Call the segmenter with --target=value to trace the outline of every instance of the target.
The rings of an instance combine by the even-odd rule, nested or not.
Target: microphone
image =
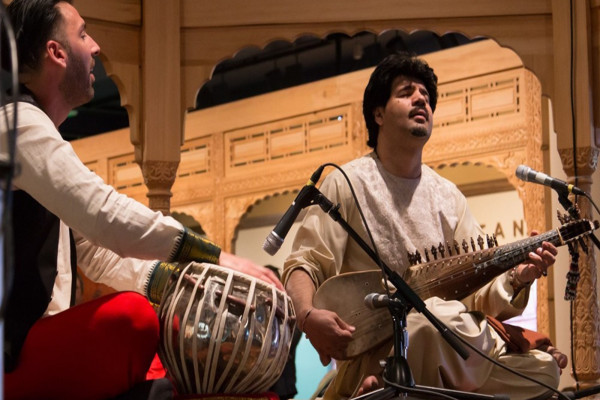
[[[541,184],[552,188],[562,195],[566,195],[571,194],[588,196],[584,191],[573,185],[547,175],[541,172],[536,171],[525,165],[519,165],[516,170],[516,176],[520,179],[526,182],[532,182]]]
[[[370,309],[375,309],[384,307],[388,307],[391,304],[400,304],[401,302],[397,299],[388,297],[386,294],[370,293],[365,296],[364,300],[364,304]]]
[[[321,175],[324,168],[324,164],[316,170],[306,184],[301,190],[291,205],[272,231],[267,237],[263,245],[263,250],[267,252],[270,255],[274,255],[280,248],[286,236],[301,210],[307,206],[312,204],[315,198],[315,195],[319,193],[315,186]]]

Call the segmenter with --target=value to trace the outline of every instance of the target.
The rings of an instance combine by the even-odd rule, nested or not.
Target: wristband
[[[304,330],[304,325],[305,327],[306,320],[311,313],[311,312],[315,309],[311,307],[306,313],[303,319],[302,320],[302,324],[300,328],[301,332],[306,333]]]
[[[158,305],[160,304],[166,286],[174,273],[179,270],[178,265],[164,262],[157,262],[149,277],[146,288],[146,294],[151,303]]]
[[[175,253],[169,261],[183,263],[192,261],[209,263],[218,265],[221,251],[220,247],[192,230],[185,228],[179,240]]]

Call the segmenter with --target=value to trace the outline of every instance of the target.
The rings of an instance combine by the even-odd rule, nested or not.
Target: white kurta
[[[385,170],[373,152],[342,167],[350,179],[381,258],[390,267],[402,275],[409,266],[407,254],[442,243],[466,240],[477,237],[482,231],[469,210],[465,198],[454,185],[423,165],[421,177],[414,179],[398,178]],[[511,377],[474,354],[466,363],[448,346],[423,316],[412,311],[409,315],[407,322],[410,339],[408,362],[418,385],[442,386],[485,393],[498,393],[492,383]],[[285,264],[283,276],[284,283],[294,269],[301,268],[309,274],[317,288],[328,278],[347,272],[376,269],[377,266],[343,229],[317,207],[310,207],[294,241],[292,251]],[[487,314],[502,320],[520,314],[526,304],[528,291],[524,290],[513,299],[513,291],[505,273],[462,301],[447,302],[435,297],[426,301],[429,310],[454,330],[495,359],[505,354],[505,344],[487,324],[483,315]],[[349,397],[366,376],[380,373],[379,360],[387,357],[392,343],[387,343],[352,360],[338,362],[338,375],[327,391],[326,398],[335,399]],[[323,182],[320,191],[335,204],[340,203],[340,214],[366,242],[370,243],[351,192],[342,174],[335,170]],[[544,352],[527,358],[524,367],[547,383],[558,385],[558,368],[551,357]],[[511,398],[524,398],[540,392],[536,385],[526,383]]]
[[[78,265],[90,279],[101,282],[120,290],[133,290],[143,294],[149,274],[156,260],[168,260],[172,255],[177,241],[183,230],[183,226],[171,217],[167,217],[118,192],[85,166],[79,159],[70,144],[63,139],[48,116],[40,109],[28,103],[19,103],[16,158],[18,172],[13,181],[14,189],[22,189],[61,220],[61,225],[57,265],[59,273],[56,278],[52,299],[45,314],[52,314],[68,308],[70,299],[71,281],[70,253],[67,227],[72,229],[76,244]],[[0,129],[0,141],[5,144],[7,129]],[[8,118],[12,117],[12,105],[8,105]],[[0,109],[0,118],[4,127],[4,114]],[[149,260],[144,262],[137,259]]]

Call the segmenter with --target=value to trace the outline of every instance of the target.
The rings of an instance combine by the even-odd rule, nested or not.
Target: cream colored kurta
[[[405,179],[394,176],[385,170],[376,155],[373,153],[344,165],[343,169],[350,179],[382,260],[390,267],[402,275],[409,266],[406,252],[412,252],[443,243],[475,238],[483,232],[468,209],[466,199],[454,185],[423,165],[421,177],[417,179]],[[429,310],[459,334],[494,358],[503,360],[508,358],[511,365],[517,363],[520,368],[554,386],[558,385],[558,368],[551,356],[545,353],[506,357],[504,343],[487,324],[483,315],[488,314],[503,320],[521,313],[527,301],[528,290],[513,299],[513,292],[506,275],[503,274],[461,302],[455,301],[448,302],[434,297],[426,301]],[[417,384],[491,393],[503,393],[507,385],[506,380],[517,381],[512,376],[475,354],[465,362],[451,349],[423,316],[412,311],[407,319],[410,342],[407,359]],[[317,207],[310,207],[294,241],[292,252],[286,261],[283,276],[284,283],[294,269],[301,268],[310,275],[317,288],[329,277],[349,272],[376,269],[376,265],[343,229]],[[388,355],[392,343],[387,343],[352,360],[338,362],[338,375],[327,391],[326,398],[336,399],[349,397],[366,376],[380,373],[379,361]],[[340,171],[333,171],[323,182],[320,191],[335,204],[340,203],[340,214],[358,234],[370,244],[350,189]],[[518,381],[519,389],[511,392],[511,399],[527,398],[546,391],[533,384]],[[481,311],[473,313],[467,310]]]
[[[151,210],[140,203],[118,192],[85,166],[79,159],[70,144],[63,139],[48,116],[40,109],[29,103],[20,102],[18,110],[18,130],[16,156],[18,171],[13,181],[14,188],[25,191],[61,220],[56,278],[51,301],[46,312],[46,316],[68,309],[71,298],[71,269],[69,235],[69,227],[73,232],[76,246],[78,265],[90,279],[109,285],[118,290],[134,290],[145,295],[147,282],[157,260],[169,260],[184,229],[178,221]],[[5,118],[12,119],[13,105],[0,109],[0,143],[6,143],[7,131],[4,124]]]

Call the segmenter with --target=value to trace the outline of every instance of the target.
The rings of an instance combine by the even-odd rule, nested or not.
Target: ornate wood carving
[[[579,176],[585,178],[586,175],[591,175],[596,170],[598,163],[598,156],[600,151],[597,147],[578,147],[575,152],[577,159],[577,171]],[[559,148],[558,150],[563,166],[563,168],[567,175],[572,177],[575,173],[575,167],[572,148]]]
[[[147,196],[149,200],[149,207],[155,210],[160,211],[166,214],[170,214],[170,198],[172,194],[170,189],[175,179],[177,169],[179,162],[159,161],[144,161],[142,165],[142,171],[144,178],[144,182],[148,189]]]
[[[585,239],[588,250],[587,254],[580,250],[579,267],[580,278],[577,285],[576,296],[572,309],[572,318],[574,322],[574,329],[573,344],[575,349],[573,362],[577,376],[581,380],[593,382],[600,378],[600,314],[598,294],[596,288],[598,288],[597,249],[590,239]],[[569,181],[575,183],[575,166],[577,166],[577,186],[589,193],[592,181],[591,176],[597,166],[599,149],[591,147],[577,148],[575,161],[573,149],[559,149],[559,154]],[[589,199],[579,195],[577,202],[582,217],[592,218],[593,212]]]

